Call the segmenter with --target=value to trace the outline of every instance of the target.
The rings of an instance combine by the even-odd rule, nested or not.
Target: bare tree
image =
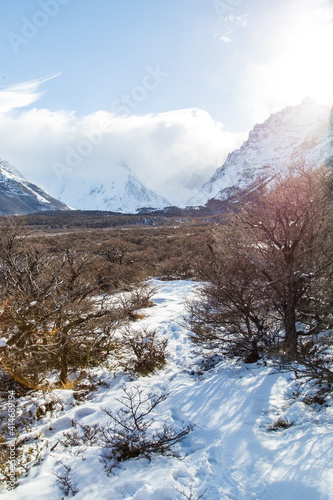
[[[272,296],[276,308],[281,316],[285,330],[285,342],[292,350],[296,350],[298,335],[297,328],[298,314],[301,310],[302,302],[307,295],[308,282],[317,278],[324,270],[332,265],[331,255],[322,255],[322,250],[327,238],[324,226],[324,215],[327,202],[327,194],[324,181],[325,172],[321,169],[310,171],[297,168],[284,177],[280,176],[273,180],[274,187],[266,186],[257,191],[253,202],[249,204],[243,204],[240,211],[235,215],[236,220],[247,232],[252,251],[247,253],[248,260],[254,263],[261,276],[268,294]]]
[[[57,253],[49,254],[30,242],[25,233],[25,229],[5,220],[2,225],[1,232],[0,261],[0,291],[2,304],[1,327],[1,334],[7,338],[7,346],[3,358],[7,369],[15,374],[18,379],[33,386],[38,386],[49,371],[53,369],[59,370],[59,382],[64,385],[67,381],[69,368],[80,368],[94,362],[103,355],[108,354],[112,348],[112,331],[126,321],[126,316],[120,307],[115,307],[105,295],[94,296],[99,292],[99,283],[95,276],[94,259],[86,252],[73,250],[68,246]]]
[[[192,340],[198,345],[209,349],[214,348],[227,355],[239,357],[248,362],[256,362],[261,356],[266,344],[272,340],[273,332],[268,328],[271,320],[269,313],[269,305],[258,280],[255,279],[255,271],[254,266],[243,259],[237,259],[229,240],[225,239],[223,249],[215,250],[211,247],[211,251],[205,255],[205,259],[201,266],[201,275],[207,283],[202,286],[196,293],[195,300],[188,302],[187,306],[192,333]],[[226,236],[227,226],[222,226],[219,237]]]
[[[209,244],[213,265],[202,265],[203,278],[211,283],[203,291],[201,303],[194,304],[190,313],[190,319],[194,325],[194,339],[197,343],[217,340],[225,346],[231,345],[233,350],[240,353],[252,351],[251,357],[254,361],[260,344],[270,344],[278,338],[283,327],[285,349],[296,354],[299,335],[312,335],[332,325],[332,298],[332,283],[329,278],[333,270],[333,258],[331,241],[332,233],[326,215],[329,199],[326,180],[327,173],[324,169],[306,170],[301,167],[294,167],[286,174],[273,176],[269,182],[261,183],[245,198],[239,200],[235,211],[230,212],[224,223],[213,230],[213,241]],[[212,318],[213,329],[207,328],[211,323]]]
[[[149,459],[156,454],[175,456],[174,445],[181,442],[189,433],[193,429],[193,425],[182,425],[179,430],[170,425],[164,423],[162,427],[156,428],[157,423],[154,416],[154,409],[167,398],[167,394],[157,394],[153,392],[145,392],[138,386],[129,387],[125,386],[123,390],[124,394],[120,399],[115,398],[121,406],[117,410],[103,409],[109,418],[107,424],[79,425],[79,430],[75,429],[65,434],[65,439],[61,443],[66,447],[75,446],[82,450],[82,447],[98,445],[105,449],[108,465],[110,469],[122,461],[143,456]]]

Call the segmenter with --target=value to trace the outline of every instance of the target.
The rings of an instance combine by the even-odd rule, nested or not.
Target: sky
[[[228,153],[240,146],[256,123],[261,123],[272,113],[311,97],[324,104],[333,104],[333,72],[331,68],[331,56],[333,45],[333,1],[329,0],[118,0],[12,0],[0,3],[0,157],[17,167],[27,179],[38,184],[56,197],[65,182],[86,179],[92,182],[111,179],[120,162],[126,162],[145,185],[177,204],[191,197],[225,160]]]

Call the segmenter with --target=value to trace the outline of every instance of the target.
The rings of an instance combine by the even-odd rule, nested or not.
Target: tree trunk
[[[67,380],[68,370],[68,356],[69,352],[68,347],[68,342],[67,335],[63,334],[62,337],[62,343],[60,351],[60,373],[59,380],[62,384],[66,384]]]
[[[249,352],[245,358],[244,357],[244,362],[247,363],[256,363],[260,358],[258,350],[258,346],[256,341],[252,339],[251,344],[251,348]]]
[[[294,297],[288,297],[286,305],[284,309],[284,316],[285,336],[285,340],[286,344],[292,353],[297,353],[297,342],[298,336],[296,328],[296,309],[295,304]]]

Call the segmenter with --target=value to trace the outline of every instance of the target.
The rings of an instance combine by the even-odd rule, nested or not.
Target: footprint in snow
[[[75,420],[94,414],[96,411],[96,409],[87,407],[85,408],[81,408],[76,411],[74,416]]]
[[[45,436],[53,434],[54,432],[58,432],[64,430],[66,430],[72,427],[72,419],[67,416],[64,416],[52,422],[46,430],[45,432]]]

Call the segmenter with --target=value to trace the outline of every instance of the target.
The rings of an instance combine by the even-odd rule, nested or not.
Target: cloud
[[[16,166],[26,178],[40,185],[54,196],[58,196],[65,183],[74,183],[79,180],[86,180],[93,183],[101,179],[112,182],[112,175],[120,161],[125,161],[138,176],[142,182],[177,205],[193,195],[224,161],[228,153],[240,145],[245,135],[229,133],[205,111],[197,109],[189,109],[139,116],[120,117],[104,110],[81,117],[69,112],[32,109],[15,115],[5,114],[0,115],[0,156]]]
[[[0,113],[7,113],[16,108],[21,108],[29,106],[38,100],[45,92],[38,92],[39,87],[44,83],[49,80],[59,76],[60,73],[39,79],[24,82],[14,85],[5,88],[0,90]]]

